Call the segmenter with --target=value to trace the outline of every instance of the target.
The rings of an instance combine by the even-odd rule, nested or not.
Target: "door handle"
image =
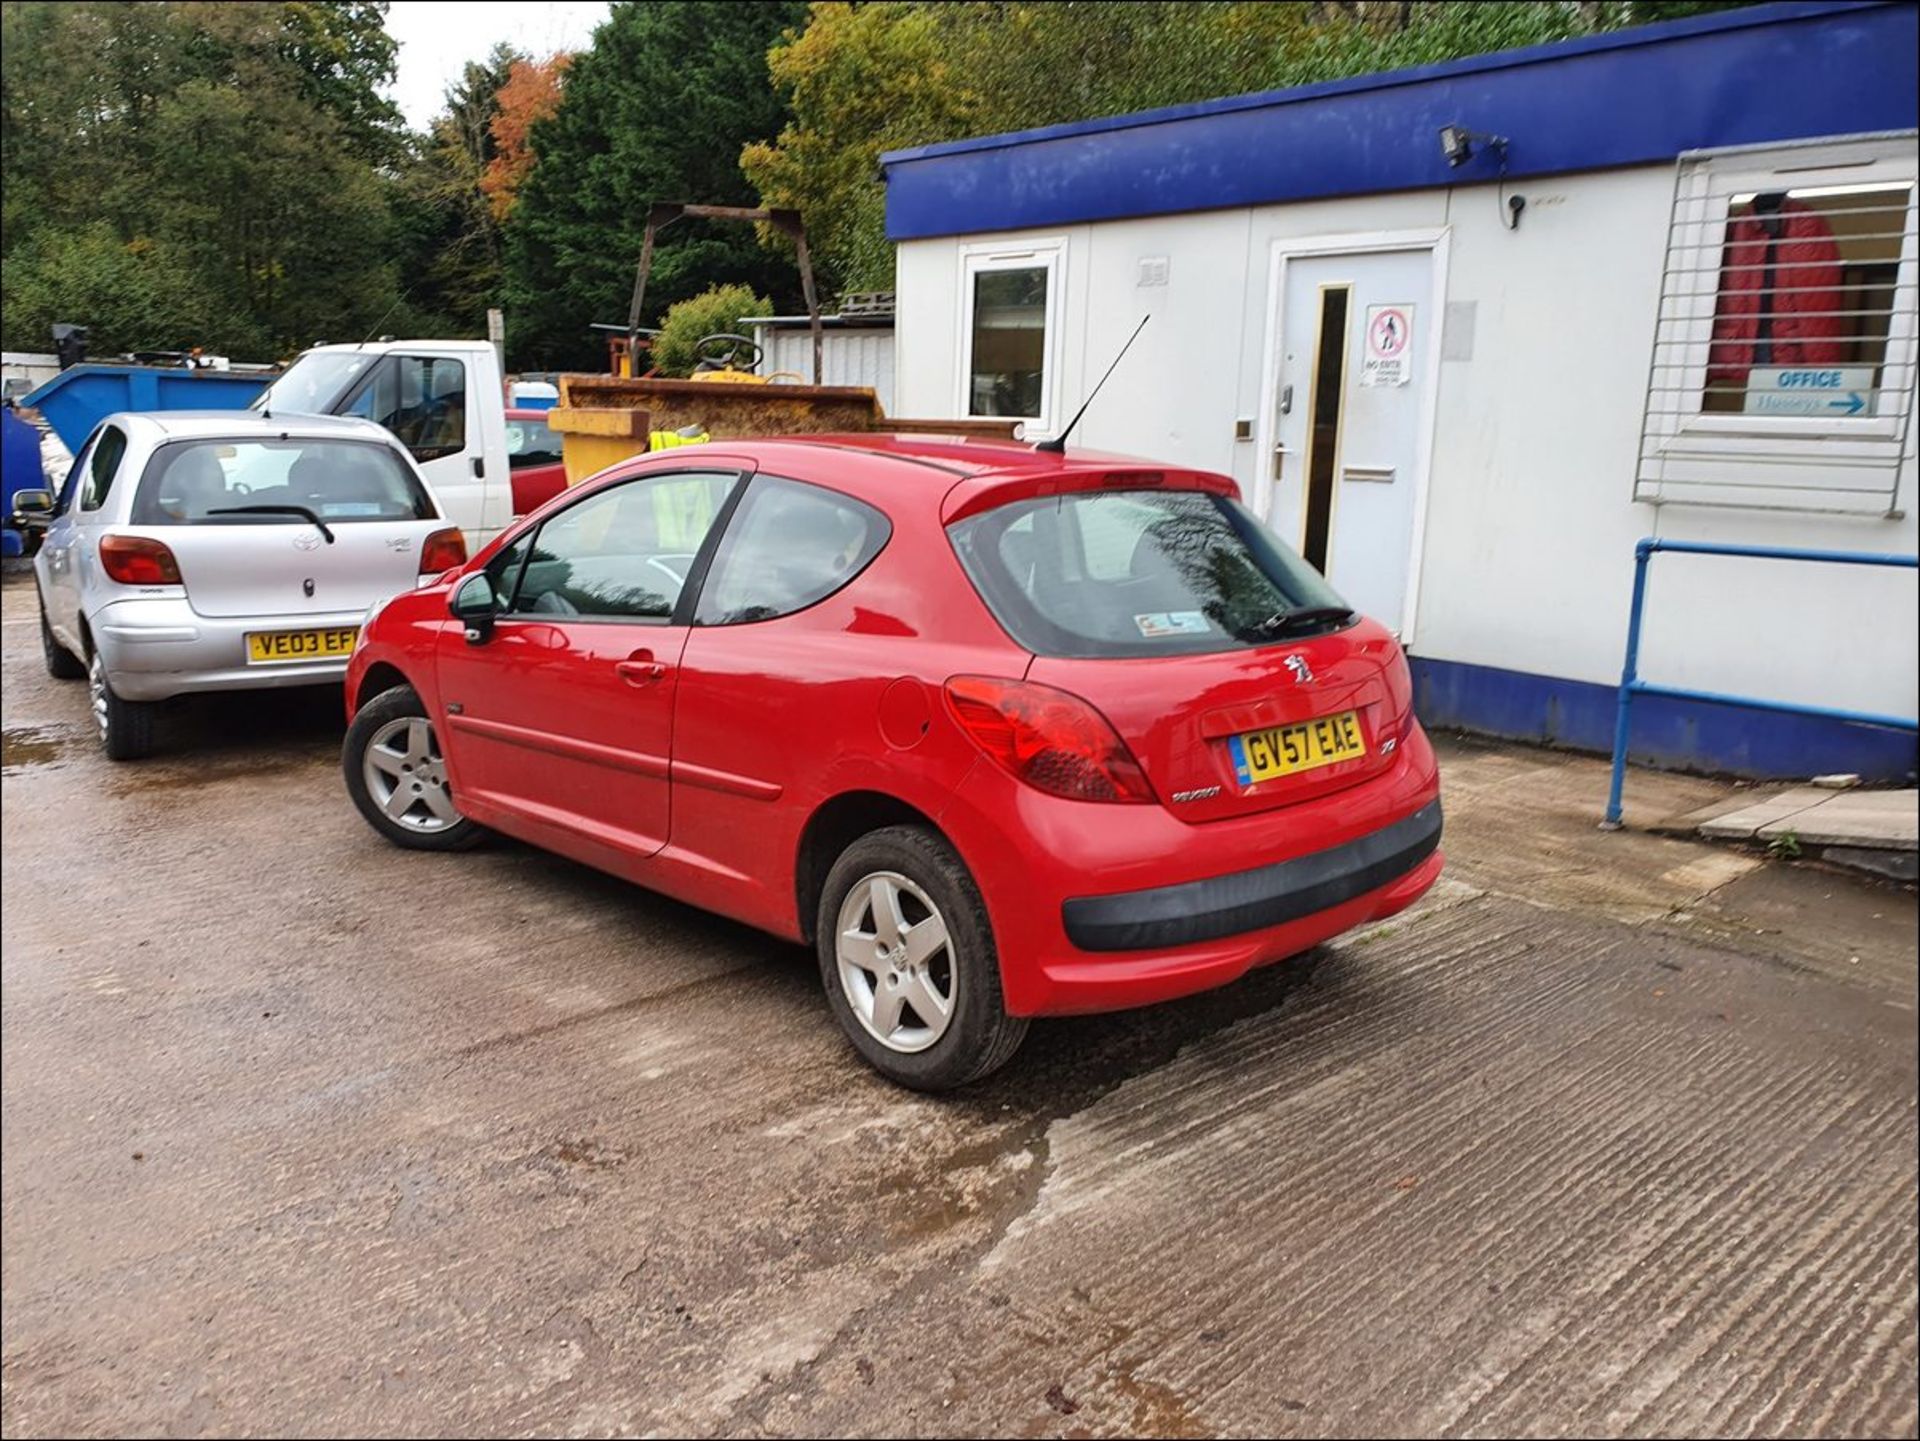
[[[1292,384],[1286,384],[1281,391],[1279,403],[1279,412],[1283,415],[1291,414],[1293,403],[1293,396],[1294,388]]]
[[[666,665],[653,659],[650,651],[639,651],[627,659],[616,663],[614,668],[617,674],[628,684],[637,688],[651,685],[663,679],[667,672]]]

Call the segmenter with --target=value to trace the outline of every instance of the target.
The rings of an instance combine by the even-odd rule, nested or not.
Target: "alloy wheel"
[[[107,740],[110,726],[106,677],[101,653],[96,649],[90,659],[87,675],[90,704],[98,732],[103,742]]]
[[[461,820],[448,790],[444,763],[431,724],[425,717],[398,717],[376,730],[363,752],[363,775],[369,794],[386,818],[394,824],[421,833],[444,831]]]
[[[839,910],[836,947],[839,981],[852,1011],[866,1031],[887,1048],[904,1053],[922,1052],[937,1043],[952,1022],[959,980],[946,921],[925,891],[906,876],[891,871],[870,873],[851,886]]]

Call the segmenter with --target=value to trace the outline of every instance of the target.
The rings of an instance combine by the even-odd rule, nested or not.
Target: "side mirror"
[[[44,489],[22,489],[15,492],[14,503],[15,513],[24,518],[44,518],[51,516],[54,506],[54,497],[51,491]]]
[[[449,602],[449,612],[464,623],[466,640],[471,645],[482,645],[491,637],[498,612],[498,602],[488,577],[483,573],[470,576],[457,586]]]

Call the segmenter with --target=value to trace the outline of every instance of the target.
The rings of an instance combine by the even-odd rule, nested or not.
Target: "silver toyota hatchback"
[[[108,416],[84,445],[58,494],[21,492],[15,508],[50,519],[35,564],[46,666],[56,678],[87,678],[103,747],[116,760],[136,759],[150,751],[156,703],[187,693],[323,684],[341,680],[361,624],[373,606],[466,559],[461,532],[449,524],[410,458],[385,429],[361,419],[216,412],[167,412]]]

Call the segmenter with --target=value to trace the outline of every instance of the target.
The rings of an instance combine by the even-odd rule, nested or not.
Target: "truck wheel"
[[[816,947],[830,1006],[852,1045],[870,1065],[896,1083],[918,1090],[944,1091],[984,1077],[1007,1062],[1023,1040],[1029,1023],[1005,1013],[996,949],[985,905],[965,865],[944,838],[919,826],[896,826],[869,833],[849,846],[832,868],[822,892],[816,919]]]

